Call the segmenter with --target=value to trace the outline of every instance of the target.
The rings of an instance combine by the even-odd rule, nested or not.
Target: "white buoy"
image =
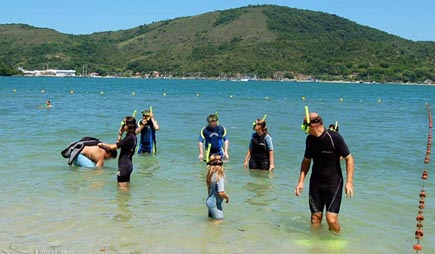
[[[264,98],[267,100],[269,100],[269,97],[267,96]]]
[[[377,103],[381,104],[379,103],[382,103],[382,101],[383,100],[379,99],[378,98]]]
[[[201,95],[198,93],[196,93],[196,96],[199,97]]]
[[[41,93],[43,93],[44,95],[45,91],[44,88],[43,90],[42,88]]]
[[[341,99],[340,97],[339,102],[343,102],[344,101],[342,97]]]
[[[135,96],[135,92],[132,92],[131,95],[134,96]]]
[[[102,91],[101,90],[100,95],[104,95],[104,91]]]
[[[70,94],[74,94],[74,90],[70,90]]]
[[[163,92],[163,96],[167,96],[167,93],[165,92]]]
[[[231,98],[233,98],[233,95],[228,96]]]
[[[307,99],[305,98],[307,97],[303,96],[301,97],[302,101],[305,101]]]
[[[17,90],[15,89],[13,89],[13,93],[16,93]]]

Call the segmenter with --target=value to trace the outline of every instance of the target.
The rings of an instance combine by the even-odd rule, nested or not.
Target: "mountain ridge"
[[[59,68],[68,68],[80,71],[84,65],[90,70],[104,74],[123,73],[130,76],[136,72],[147,73],[156,71],[177,76],[218,76],[253,75],[265,78],[274,78],[310,76],[326,80],[366,80],[371,79],[377,81],[423,82],[427,80],[435,80],[435,42],[417,42],[401,38],[376,29],[361,25],[338,16],[325,13],[272,5],[258,5],[201,14],[196,16],[177,18],[139,26],[129,29],[93,33],[88,35],[73,35],[60,33],[52,29],[38,28],[22,24],[0,25],[0,63],[13,68],[20,66],[29,69],[37,69],[47,65]]]

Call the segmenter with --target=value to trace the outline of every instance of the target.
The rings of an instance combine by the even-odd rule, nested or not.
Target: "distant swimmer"
[[[156,131],[160,129],[157,121],[154,117],[153,111],[149,110],[143,110],[142,113],[142,118],[139,122],[138,128],[136,130],[136,134],[140,134],[140,142],[138,152],[138,154],[151,153],[155,154],[157,150],[156,145]]]
[[[50,100],[47,100],[46,103],[38,107],[43,108],[52,108],[53,106]]]
[[[218,117],[216,114],[212,114],[207,117],[208,126],[202,128],[200,132],[198,145],[199,149],[199,154],[198,158],[201,160],[208,160],[208,158],[205,158],[204,151],[204,143],[207,150],[210,148],[208,155],[209,157],[215,154],[219,155],[224,158],[229,159],[229,141],[226,130],[224,126],[218,124]]]
[[[122,127],[123,131],[127,133],[126,136],[115,144],[107,144],[103,143],[97,144],[100,148],[112,150],[121,149],[120,154],[118,160],[118,165],[117,180],[119,189],[124,190],[128,190],[130,180],[130,176],[133,170],[133,164],[132,159],[135,153],[137,143],[136,132],[137,125],[136,120],[133,116],[128,116],[121,122],[123,123]]]
[[[244,162],[244,167],[246,168],[249,166],[250,169],[256,169],[273,171],[274,167],[274,149],[271,137],[266,126],[266,120],[258,119],[253,122],[253,130],[255,131],[252,135],[248,150]]]
[[[212,155],[208,163],[207,167],[208,171],[206,179],[206,183],[208,192],[208,196],[206,201],[206,205],[208,209],[208,216],[213,219],[218,220],[222,220],[224,217],[222,206],[222,203],[225,198],[226,203],[229,203],[229,197],[225,191],[224,187],[225,183],[225,177],[222,159],[220,155]]]
[[[98,143],[101,143],[102,141],[98,139],[90,137],[85,137],[80,140],[76,142],[72,143],[65,149],[61,153],[63,157],[69,159],[68,164],[73,165],[80,167],[91,168],[104,166],[104,162],[109,159],[117,157],[117,151],[113,150],[105,149],[98,147]]]
[[[313,226],[320,226],[323,216],[323,212],[326,207],[326,218],[330,231],[339,232],[340,228],[338,221],[338,215],[340,210],[343,188],[343,176],[340,164],[340,157],[343,157],[346,162],[347,180],[345,186],[345,192],[347,197],[352,198],[353,194],[353,186],[354,160],[343,138],[338,132],[325,129],[322,118],[316,113],[308,113],[308,108],[306,108],[307,114],[309,119],[305,118],[302,127],[308,135],[306,139],[306,145],[304,157],[301,166],[299,181],[295,189],[296,196],[300,196],[304,187],[304,180],[310,168],[312,159],[314,162],[310,179],[309,192],[309,204],[311,212],[311,222]]]

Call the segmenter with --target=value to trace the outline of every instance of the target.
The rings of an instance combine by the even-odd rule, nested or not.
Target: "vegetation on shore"
[[[57,32],[53,30],[18,24],[0,25],[0,75],[12,75],[17,74],[16,68],[35,69],[51,68],[66,69],[75,69],[79,75],[84,71],[88,72],[96,72],[102,75],[134,75],[138,72],[144,74],[154,71],[173,76],[232,77],[241,76],[256,76],[262,78],[305,78],[309,77],[325,80],[334,80],[392,82],[424,82],[428,80],[435,80],[435,42],[414,42],[369,27],[363,26],[337,16],[324,13],[271,5],[260,5],[222,11],[211,12],[201,15],[158,22],[126,30],[96,33],[88,35],[70,35]]]

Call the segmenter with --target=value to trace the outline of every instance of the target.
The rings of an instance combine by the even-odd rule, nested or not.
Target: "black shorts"
[[[130,176],[133,170],[134,169],[119,169],[117,175],[117,182],[130,182]]]
[[[268,170],[269,170],[269,162],[267,161],[258,161],[251,158],[249,161],[249,168],[251,169]]]
[[[309,204],[311,213],[322,213],[326,207],[326,212],[338,214],[340,210],[343,188],[343,180],[341,177],[338,181],[334,181],[330,183],[323,183],[323,182],[311,179],[309,189]]]

